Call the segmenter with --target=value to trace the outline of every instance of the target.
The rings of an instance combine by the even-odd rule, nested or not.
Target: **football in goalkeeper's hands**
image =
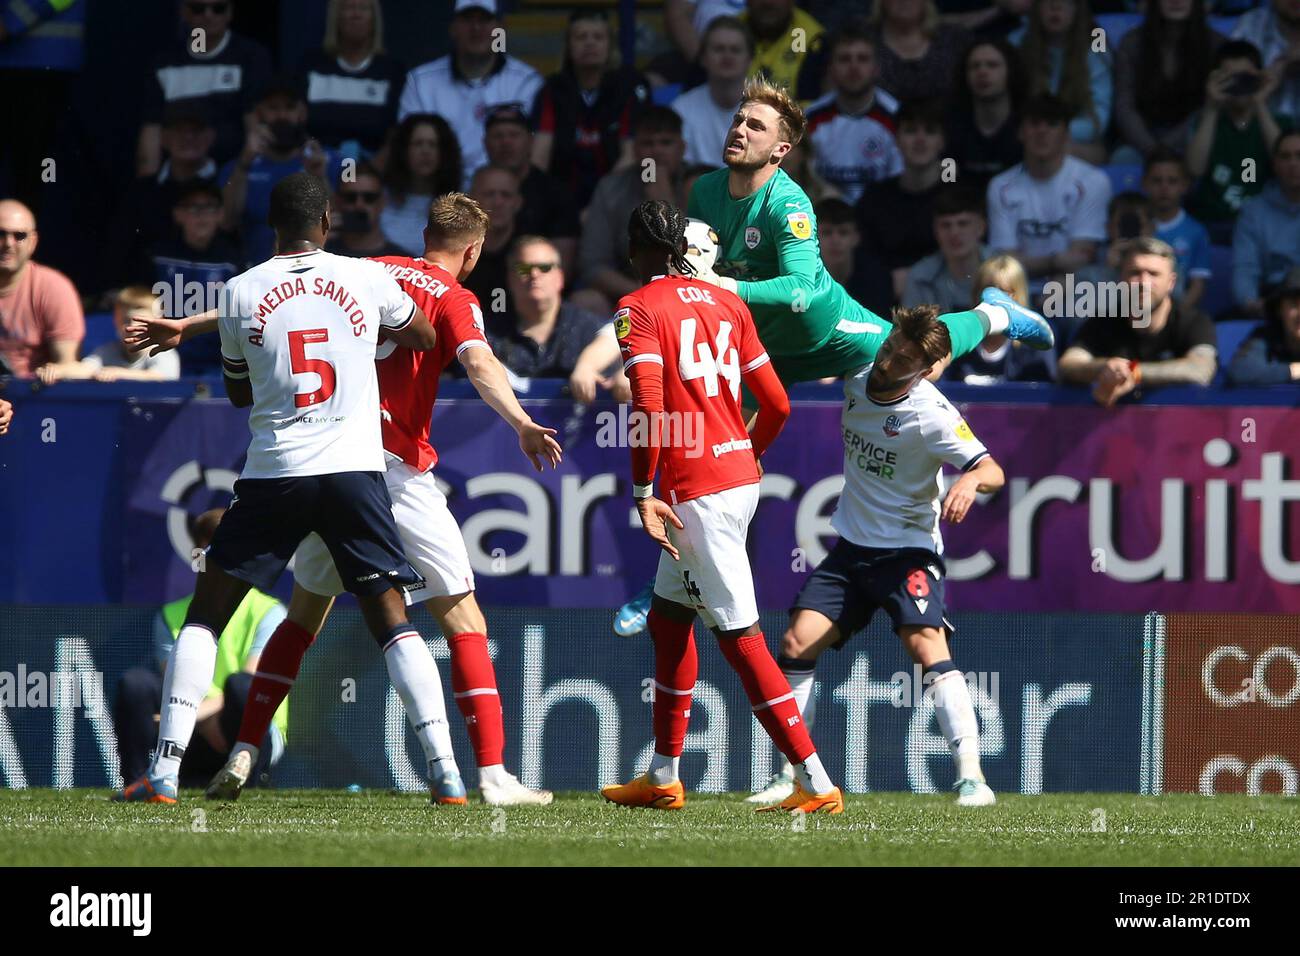
[[[714,270],[719,250],[719,236],[708,223],[696,218],[688,218],[684,232],[686,243],[686,260],[694,267],[695,277],[714,283]]]

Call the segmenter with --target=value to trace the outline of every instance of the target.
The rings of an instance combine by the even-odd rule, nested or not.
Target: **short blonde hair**
[[[322,47],[331,56],[337,56],[339,47],[339,25],[340,9],[344,0],[330,0],[326,17],[326,26]],[[384,52],[384,34],[382,8],[379,0],[371,0],[373,23],[372,41],[368,56]]]
[[[780,118],[782,138],[795,146],[803,140],[806,129],[806,118],[798,103],[785,88],[776,85],[760,77],[753,77],[746,82],[742,96],[742,106],[752,102],[764,104],[775,110]]]
[[[430,205],[425,238],[434,248],[448,250],[462,249],[483,237],[486,233],[489,221],[488,215],[477,201],[462,192],[449,192],[434,198]]]
[[[1141,236],[1124,241],[1119,248],[1120,261],[1121,267],[1136,255],[1152,255],[1161,257],[1169,261],[1172,267],[1176,272],[1177,254],[1173,247],[1163,240],[1149,236]]]
[[[159,298],[150,287],[140,285],[134,285],[123,288],[118,294],[115,300],[115,305],[125,311],[146,310],[157,312]]]
[[[1003,254],[991,257],[980,264],[974,276],[973,285],[975,291],[991,286],[999,289],[1011,296],[1018,304],[1028,307],[1029,300],[1027,276],[1022,264],[1014,256]]]

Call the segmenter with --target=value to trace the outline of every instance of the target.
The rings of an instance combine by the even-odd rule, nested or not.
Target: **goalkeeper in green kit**
[[[787,385],[845,374],[873,362],[878,349],[892,329],[892,323],[856,302],[828,273],[821,258],[812,203],[804,191],[779,166],[784,157],[803,137],[806,123],[801,109],[785,90],[757,78],[748,83],[726,139],[722,159],[726,168],[701,176],[688,199],[688,216],[697,221],[687,228],[687,261],[696,266],[697,277],[736,293],[750,308],[760,337],[782,382]],[[972,350],[988,335],[1001,334],[1042,351],[1054,347],[1054,334],[1046,320],[996,288],[985,288],[973,310],[939,315],[949,332],[953,358]],[[613,629],[624,637],[643,630],[650,597],[647,589],[618,610]],[[709,261],[707,227],[718,235],[716,261]]]

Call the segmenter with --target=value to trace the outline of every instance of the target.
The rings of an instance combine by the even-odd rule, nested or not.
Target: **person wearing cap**
[[[1293,383],[1300,380],[1300,265],[1292,268],[1266,299],[1267,320],[1256,327],[1242,343],[1232,358],[1226,374],[1227,384],[1237,387],[1251,387]]]
[[[526,115],[518,106],[504,105],[491,110],[485,120],[484,146],[490,165],[508,169],[520,180],[521,207],[516,218],[516,229],[521,234],[540,235],[550,240],[559,252],[567,275],[572,275],[580,232],[579,210],[562,184],[532,162],[533,135]]]
[[[233,0],[178,0],[183,30],[171,46],[153,61],[146,90],[142,123],[137,142],[136,173],[141,176],[156,173],[162,161],[161,126],[165,107],[179,103],[201,106],[216,133],[212,153],[219,163],[236,157],[243,145],[246,119],[255,107],[256,98],[271,74],[271,57],[260,44],[229,30],[233,14]]]
[[[326,28],[322,48],[311,53],[300,66],[308,109],[307,127],[312,137],[350,157],[373,156],[383,148],[390,129],[396,124],[398,101],[406,71],[399,61],[385,51],[382,10],[379,0],[330,0],[326,15]]]
[[[157,172],[136,178],[127,189],[117,209],[110,231],[111,239],[105,246],[99,288],[116,289],[136,278],[152,247],[175,236],[177,228],[173,213],[179,194],[195,182],[215,183],[219,168],[211,153],[216,133],[198,104],[181,102],[168,107],[163,114],[160,137],[163,160]]]
[[[297,81],[288,77],[278,77],[269,84],[259,99],[244,147],[238,158],[225,164],[219,175],[224,197],[223,229],[240,234],[248,262],[260,263],[274,255],[274,233],[268,222],[271,190],[282,178],[304,170],[328,183],[337,178],[339,160],[337,155],[309,137],[306,125],[307,106]]]
[[[1271,158],[1274,177],[1259,194],[1243,202],[1234,228],[1232,242],[1232,286],[1234,302],[1252,318],[1263,312],[1263,294],[1283,279],[1291,268],[1300,264],[1300,130],[1289,130],[1279,135],[1273,145]]]
[[[562,69],[548,78],[533,107],[537,135],[533,153],[533,162],[563,182],[579,209],[586,208],[598,179],[615,169],[627,168],[632,162],[632,133],[638,113],[649,101],[650,89],[648,80],[634,68],[620,64],[612,25],[603,10],[579,9],[572,14],[567,27]]]
[[[493,49],[496,33],[503,25],[498,13],[498,0],[456,0],[450,30],[452,49],[450,54],[416,67],[407,76],[399,102],[398,121],[414,113],[435,113],[447,118],[463,149],[463,188],[467,190],[473,173],[487,161],[483,144],[485,116],[492,107],[510,102],[526,109],[533,103],[543,82],[541,75],[521,60]]]

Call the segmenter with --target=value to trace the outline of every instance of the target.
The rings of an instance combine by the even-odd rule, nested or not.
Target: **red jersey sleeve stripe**
[[[468,348],[479,347],[490,348],[489,343],[481,339],[468,339],[460,344],[457,348],[455,353],[457,357]]]
[[[747,374],[762,366],[770,361],[770,356],[765,352],[743,366],[740,370],[742,374]]]

